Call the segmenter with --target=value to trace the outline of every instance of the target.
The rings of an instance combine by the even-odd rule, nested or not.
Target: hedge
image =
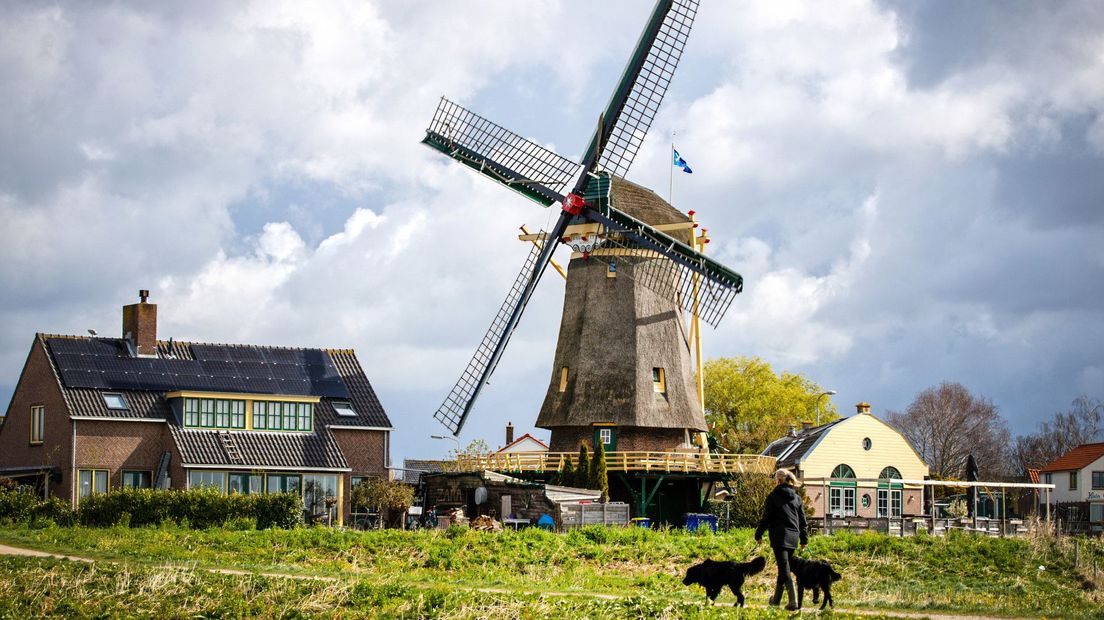
[[[76,523],[87,526],[100,527],[127,525],[134,527],[175,523],[199,529],[248,522],[258,529],[295,527],[302,524],[303,499],[294,494],[225,495],[215,489],[205,488],[185,490],[120,489],[81,498],[77,511],[71,510],[66,502],[56,497],[43,501],[27,488],[8,489],[0,488],[0,522],[37,522],[46,519],[64,527]]]
[[[121,489],[102,494],[94,494],[81,499],[77,511],[77,521],[83,525],[103,527],[117,525],[129,525],[133,527],[162,524],[168,522],[183,524],[199,529],[222,526],[238,521],[252,520],[258,529],[273,527],[292,528],[302,523],[303,500],[295,494],[276,494],[226,495],[210,487],[186,490]]]

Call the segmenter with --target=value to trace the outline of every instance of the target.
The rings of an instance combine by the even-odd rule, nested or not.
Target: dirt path
[[[900,611],[836,608],[836,611],[863,616],[883,616],[895,618],[942,620],[1013,620],[1008,617],[994,617],[940,613],[925,613]],[[619,595],[603,593],[528,591],[515,590],[504,588],[468,588],[473,591],[494,594],[516,594],[561,597],[586,597],[607,600],[616,600],[627,597]],[[63,559],[71,561],[89,563],[102,562],[114,564],[125,563],[120,561],[98,560],[92,558],[60,554],[0,544],[0,555]],[[221,574],[321,581],[328,582],[339,582],[341,578],[334,577],[272,572],[264,572],[222,568],[205,568],[208,572]],[[803,609],[801,613],[815,613],[814,608]],[[730,603],[717,603],[718,606],[734,606]],[[766,607],[752,604],[751,607]],[[181,567],[195,569],[197,567]]]

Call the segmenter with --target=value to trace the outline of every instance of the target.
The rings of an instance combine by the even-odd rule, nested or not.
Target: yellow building
[[[903,484],[900,480],[921,480],[928,476],[929,468],[908,441],[896,430],[870,413],[870,404],[858,403],[856,415],[815,427],[808,423],[801,429],[771,443],[762,454],[778,458],[778,467],[791,470],[806,487],[806,492],[813,501],[816,518],[825,516],[894,517],[919,515],[924,513],[921,486]]]

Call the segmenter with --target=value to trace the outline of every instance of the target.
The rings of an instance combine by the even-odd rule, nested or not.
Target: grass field
[[[750,529],[715,535],[667,531],[591,528],[558,535],[538,530],[489,534],[457,529],[440,532],[345,532],[320,528],[288,530],[195,530],[172,527],[107,529],[12,526],[0,529],[0,543],[113,561],[94,565],[28,558],[0,558],[0,618],[47,614],[71,617],[131,616],[206,617],[329,615],[401,617],[639,617],[643,618],[784,617],[784,613],[763,609],[737,610],[704,606],[704,594],[680,584],[685,568],[703,558],[744,560],[753,549]],[[1093,582],[1089,559],[1101,550],[1099,542],[1082,541],[1078,550],[1083,568],[1074,568],[1071,543],[1047,539],[994,539],[962,535],[898,538],[875,534],[813,537],[809,548],[814,557],[830,560],[845,579],[834,590],[838,605],[846,609],[1034,617],[1104,618],[1104,595]],[[772,587],[773,563],[744,587],[750,603],[763,604]],[[208,573],[208,567],[318,577],[325,580]],[[726,591],[718,601],[732,603],[736,599]]]

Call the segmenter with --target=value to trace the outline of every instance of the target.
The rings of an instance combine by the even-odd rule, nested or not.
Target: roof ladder
[[[169,483],[168,472],[171,459],[171,451],[165,451],[160,459],[157,470],[154,488],[159,489],[164,489],[169,487]]]
[[[238,465],[244,464],[244,462],[233,438],[233,435],[229,432],[223,431],[218,433],[230,463]]]

